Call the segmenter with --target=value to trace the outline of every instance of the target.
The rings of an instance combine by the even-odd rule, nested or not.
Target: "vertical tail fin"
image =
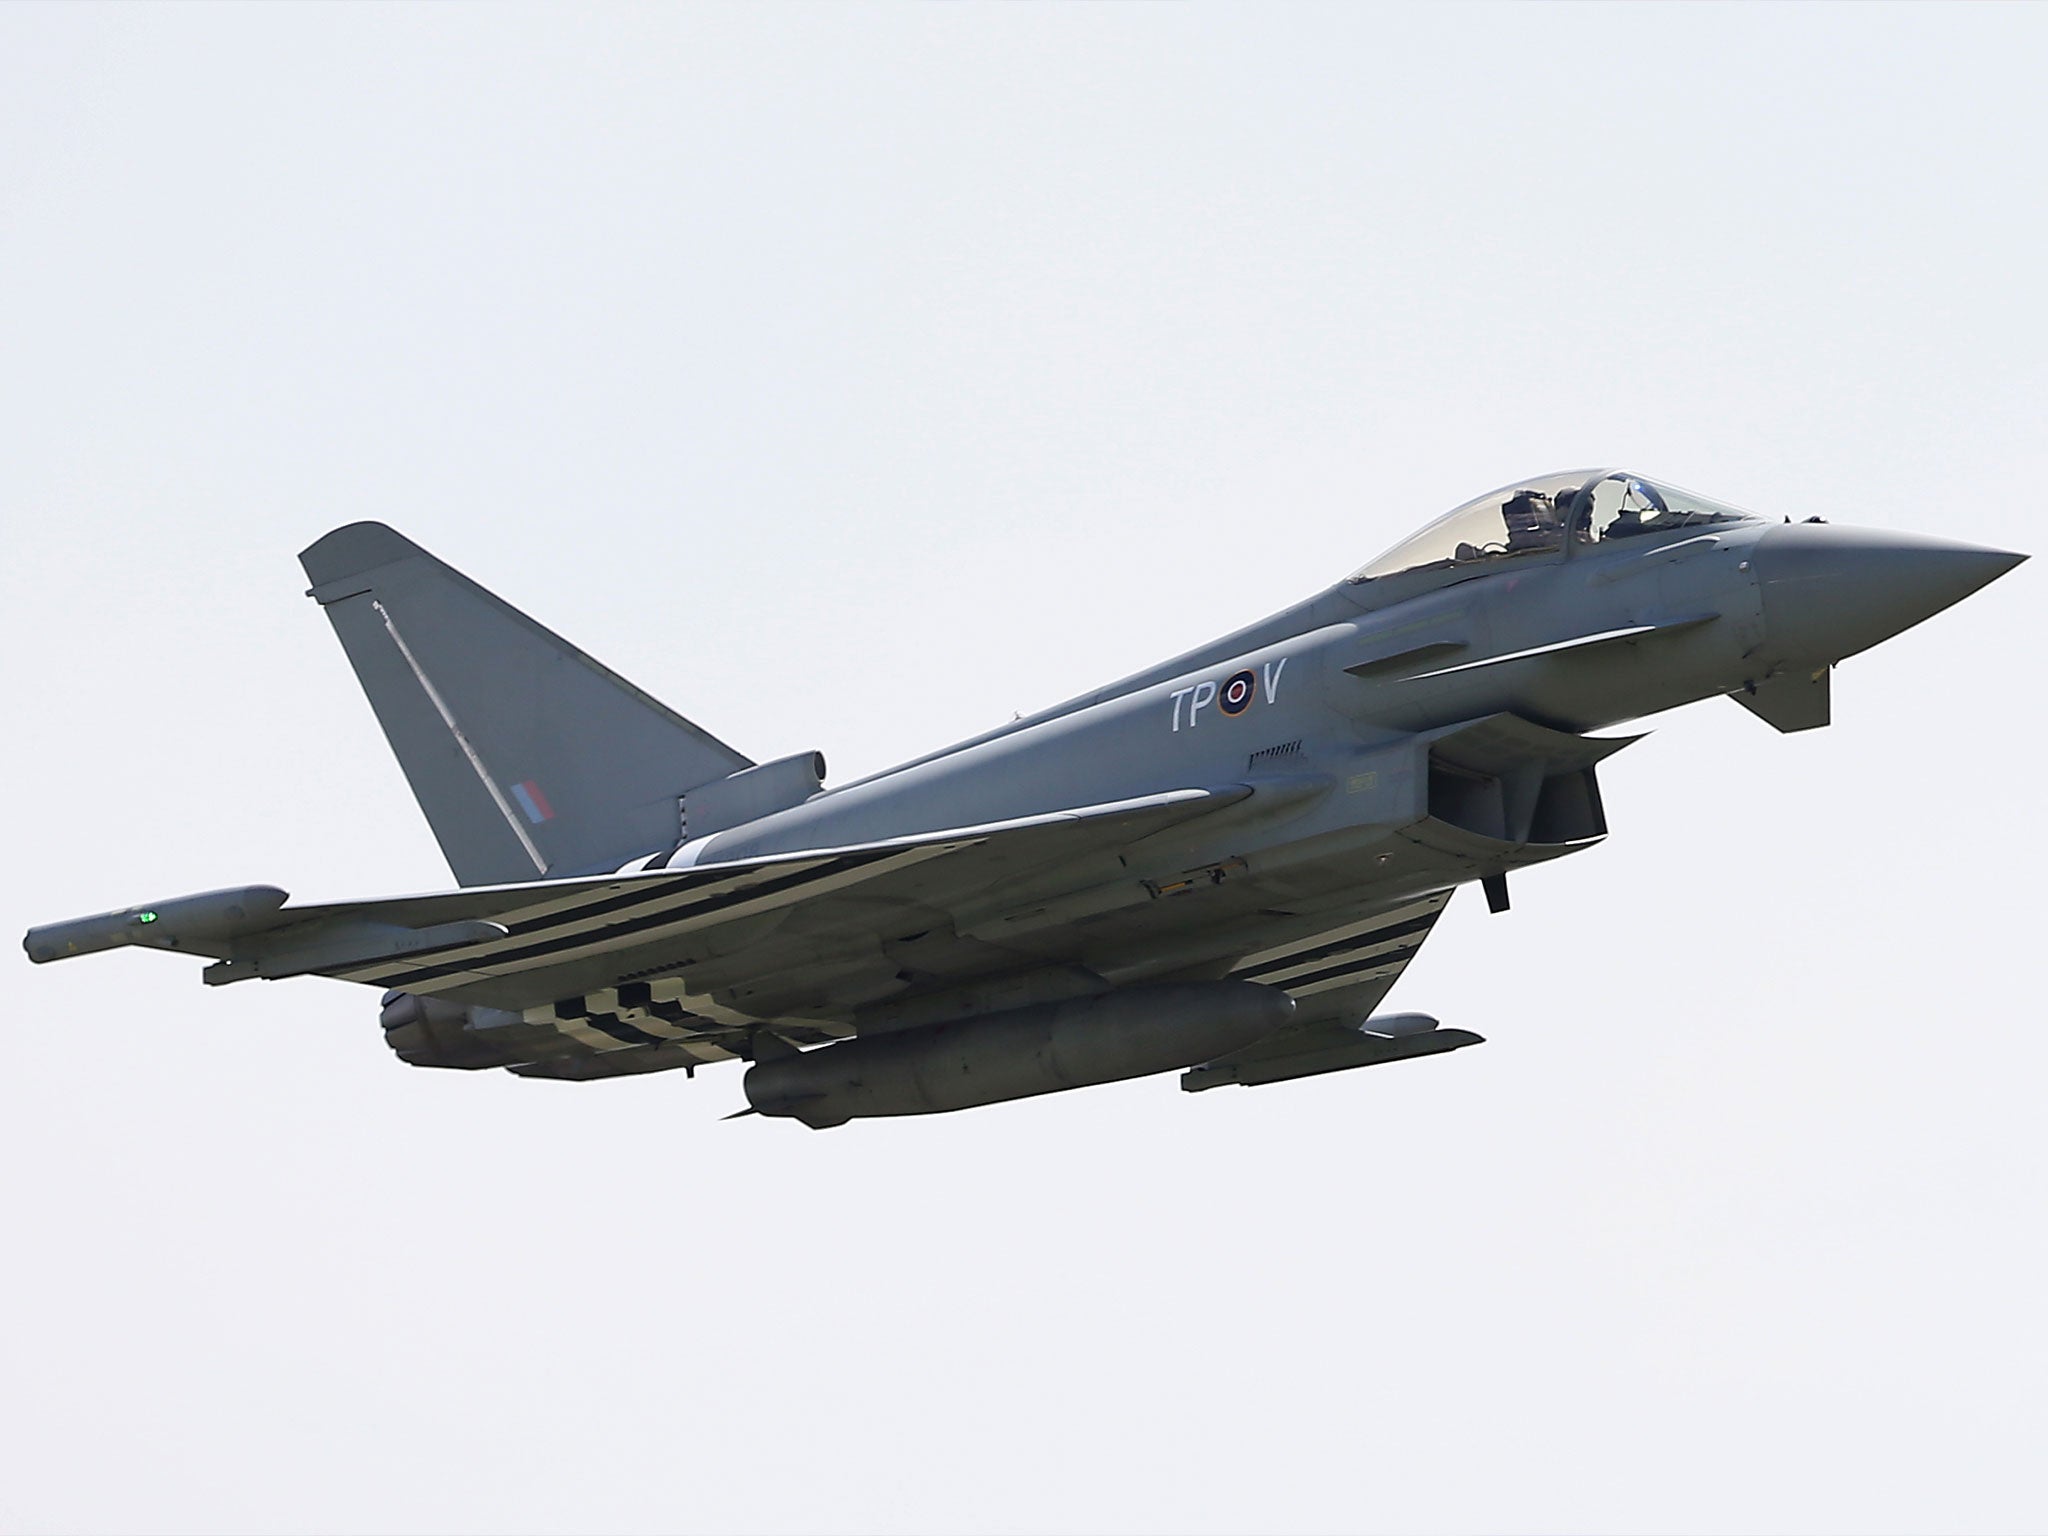
[[[749,760],[397,533],[378,522],[360,522],[329,532],[300,555],[312,588],[338,636],[457,880],[466,887],[607,870],[677,839],[679,795],[751,765]]]

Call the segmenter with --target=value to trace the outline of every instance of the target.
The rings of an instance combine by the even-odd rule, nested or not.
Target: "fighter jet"
[[[208,985],[315,975],[381,988],[385,1041],[408,1064],[583,1082],[744,1059],[747,1112],[831,1128],[855,1119],[949,1111],[1179,1069],[1186,1090],[1271,1083],[1458,1050],[1482,1038],[1419,1013],[1376,1014],[1459,885],[1479,883],[1492,910],[1507,908],[1509,876],[1603,840],[1601,765],[1639,737],[1590,733],[1724,694],[1782,732],[1828,724],[1831,667],[1967,597],[2026,557],[1945,540],[1755,515],[1622,470],[1522,480],[1458,507],[1317,596],[1148,670],[886,772],[831,788],[817,752],[756,764],[381,523],[333,530],[299,557],[459,885],[440,893],[300,906],[268,884],[183,896],[30,930],[24,946],[37,963],[130,944],[201,956]]]

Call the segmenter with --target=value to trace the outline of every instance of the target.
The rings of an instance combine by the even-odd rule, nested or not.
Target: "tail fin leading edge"
[[[299,556],[387,737],[458,882],[467,887],[603,871],[673,842],[678,834],[678,798],[687,791],[750,766],[752,762],[393,530],[370,521],[331,531]]]

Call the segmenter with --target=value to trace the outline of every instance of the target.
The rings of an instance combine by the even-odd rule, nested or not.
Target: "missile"
[[[742,1085],[752,1108],[763,1115],[794,1118],[817,1130],[854,1119],[944,1112],[1164,1072],[1213,1060],[1285,1028],[1294,1011],[1294,1000],[1278,989],[1241,980],[1141,986],[877,1036],[862,1037],[754,1064]]]
[[[1213,1062],[1192,1068],[1180,1079],[1183,1090],[1197,1092],[1228,1084],[1256,1086],[1447,1052],[1485,1042],[1483,1037],[1469,1031],[1440,1028],[1434,1016],[1414,1013],[1376,1017],[1353,1025],[1325,1024],[1295,1031],[1226,1062]]]

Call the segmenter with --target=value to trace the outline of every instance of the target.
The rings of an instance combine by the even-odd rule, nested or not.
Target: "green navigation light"
[[[158,920],[158,914],[153,911],[144,911],[138,915],[138,921],[145,924],[152,923]]]

